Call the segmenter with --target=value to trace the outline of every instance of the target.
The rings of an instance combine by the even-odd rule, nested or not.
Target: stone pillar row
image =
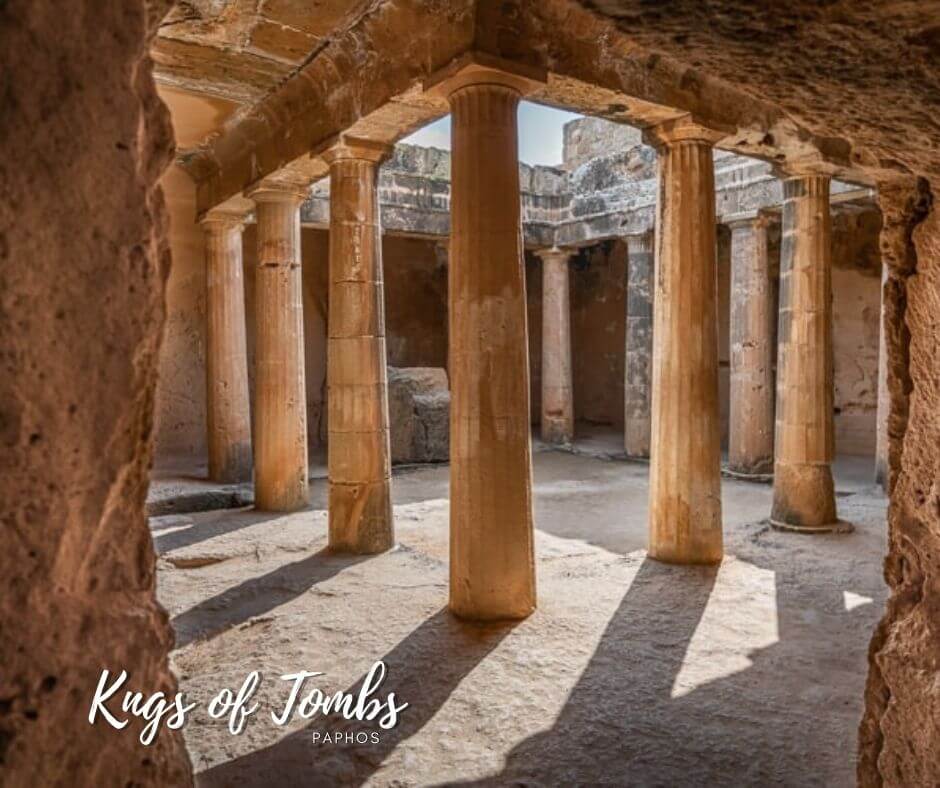
[[[519,100],[534,84],[527,78],[479,66],[445,74],[436,87],[449,101],[452,115],[452,178],[449,280],[450,464],[450,608],[456,615],[477,620],[523,618],[536,608],[529,403],[529,375],[516,118]],[[628,238],[625,448],[629,456],[650,458],[649,557],[666,562],[696,564],[720,562],[723,554],[720,488],[716,228],[712,150],[718,135],[683,117],[646,130],[646,139],[658,149],[659,188],[656,231]],[[776,409],[773,401],[773,309],[764,218],[732,225],[732,469],[751,474],[775,470],[772,522],[780,528],[822,531],[836,522],[832,475],[832,369],[828,178],[801,175],[785,180]],[[329,545],[353,553],[378,553],[393,546],[383,280],[377,182],[379,164],[391,151],[384,145],[342,136],[324,155],[330,169],[329,464]],[[258,241],[254,456],[256,506],[269,511],[292,511],[306,506],[308,494],[299,211],[306,189],[266,180],[249,193],[256,205]],[[208,298],[208,390],[210,474],[221,482],[245,480],[250,472],[240,218],[213,211],[205,218]],[[569,261],[572,249],[543,250],[543,439],[562,444],[573,437]],[[776,410],[776,438],[769,429]]]

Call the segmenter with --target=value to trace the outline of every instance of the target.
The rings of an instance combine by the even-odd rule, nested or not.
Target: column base
[[[742,471],[728,466],[722,467],[722,474],[730,478],[755,483],[761,483],[765,484],[773,482],[774,476],[772,469],[765,472]]]
[[[779,531],[809,534],[816,533],[833,533],[844,534],[851,533],[855,530],[854,525],[846,521],[839,520],[819,526],[801,526],[775,520],[771,518],[769,522],[772,528]]]
[[[830,466],[826,464],[794,464],[778,462],[775,466],[773,507],[771,512],[770,521],[774,528],[804,533],[837,531],[841,528],[836,511],[834,485]]]
[[[460,620],[471,622],[484,622],[517,621],[525,619],[535,612],[537,606],[533,603],[524,603],[517,606],[508,606],[480,607],[455,603],[452,599],[448,606],[450,613]]]
[[[288,500],[276,499],[272,500],[265,497],[258,497],[256,492],[254,511],[273,513],[282,513],[286,514],[301,511],[309,507],[309,501],[305,498],[301,500]]]
[[[540,431],[540,437],[542,442],[547,444],[563,446],[572,444],[573,431],[567,428],[566,425],[559,423],[550,423],[548,424],[543,424]]]
[[[647,552],[647,557],[660,563],[672,565],[697,566],[712,566],[720,564],[723,559],[723,555],[716,556],[708,552],[698,555],[682,555],[668,551],[661,551],[650,549]]]
[[[328,543],[329,549],[334,552],[367,555],[385,552],[395,547],[390,486],[390,478],[378,482],[354,483],[343,483],[331,482],[329,486]]]

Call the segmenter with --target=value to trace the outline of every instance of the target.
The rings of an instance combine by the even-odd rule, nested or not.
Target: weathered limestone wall
[[[206,288],[203,229],[195,222],[195,187],[189,176],[174,164],[166,173],[161,181],[169,216],[169,242],[173,262],[166,288],[166,320],[163,343],[160,355],[155,407],[155,453],[158,463],[175,462],[177,458],[204,457],[206,453],[205,331],[206,321]]]
[[[566,170],[573,171],[591,159],[607,155],[613,150],[621,150],[640,145],[642,138],[640,130],[624,124],[615,124],[599,118],[586,117],[565,124],[563,132],[563,163]]]
[[[940,527],[937,514],[938,484],[940,473],[940,380],[936,375],[940,359],[940,214],[929,185],[923,182],[879,190],[884,225],[880,244],[884,263],[889,266],[885,290],[885,332],[888,351],[888,385],[891,401],[888,421],[890,506],[888,515],[889,547],[884,573],[892,595],[870,645],[870,669],[866,691],[866,712],[860,727],[858,777],[861,788],[879,788],[885,785],[933,785],[940,779],[940,702],[936,689],[937,657],[940,652],[940,561]]]
[[[0,395],[0,524],[0,781],[7,787],[46,785],[191,785],[190,767],[180,733],[164,729],[147,750],[137,743],[143,720],[118,731],[99,721],[89,726],[86,715],[103,667],[128,670],[130,687],[148,697],[159,690],[172,696],[178,687],[166,660],[173,639],[166,614],[154,597],[155,558],[144,512],[152,440],[154,392],[164,317],[164,290],[169,261],[163,199],[157,184],[170,159],[173,142],[167,114],[154,89],[148,52],[151,34],[170,3],[160,1],[104,0],[70,14],[55,0],[14,0],[0,4],[0,71],[4,76],[4,111],[0,113]]]

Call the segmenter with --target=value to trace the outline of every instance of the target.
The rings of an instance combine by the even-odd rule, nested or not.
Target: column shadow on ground
[[[350,567],[374,557],[369,555],[336,554],[325,548],[306,558],[280,566],[271,572],[245,581],[203,601],[173,618],[171,623],[176,635],[176,648],[181,648],[193,642],[213,638],[232,628],[248,621],[292,600]]]
[[[420,625],[383,657],[389,673],[379,693],[383,699],[389,691],[411,705],[402,713],[398,726],[389,731],[381,731],[380,743],[360,746],[318,746],[310,743],[315,730],[334,735],[341,732],[378,730],[373,723],[346,723],[342,718],[318,716],[312,724],[265,748],[216,766],[198,775],[197,782],[200,788],[237,785],[246,788],[277,785],[350,786],[364,784],[399,744],[420,731],[445,703],[464,678],[491,653],[514,627],[514,622],[481,625],[462,622],[443,608]],[[344,692],[358,692],[364,676]]]

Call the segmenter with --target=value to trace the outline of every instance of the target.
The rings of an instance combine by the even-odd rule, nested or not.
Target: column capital
[[[533,254],[544,261],[547,259],[557,259],[562,258],[566,261],[576,254],[578,250],[574,247],[556,247],[555,246],[534,250]]]
[[[447,98],[464,87],[489,85],[512,89],[523,97],[543,87],[547,82],[547,69],[509,61],[480,52],[471,51],[463,54],[427,78],[423,84],[424,91]]]
[[[282,181],[270,179],[263,179],[244,191],[244,196],[256,202],[294,202],[298,205],[304,202],[309,194],[309,185],[295,181]]]
[[[199,223],[207,230],[212,229],[232,228],[241,231],[248,219],[249,213],[231,210],[215,209],[211,209],[199,219]]]
[[[689,114],[644,129],[642,133],[644,143],[655,148],[669,147],[682,142],[691,141],[707,144],[712,146],[727,136],[726,132],[707,127],[695,122]]]
[[[320,154],[325,162],[330,166],[340,161],[357,160],[370,162],[378,165],[389,157],[393,150],[393,146],[381,141],[345,135],[340,135],[330,142],[324,151]]]

